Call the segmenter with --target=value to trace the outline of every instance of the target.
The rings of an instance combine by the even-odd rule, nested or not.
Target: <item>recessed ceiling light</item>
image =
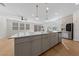
[[[46,9],[47,10],[49,10],[48,6]]]

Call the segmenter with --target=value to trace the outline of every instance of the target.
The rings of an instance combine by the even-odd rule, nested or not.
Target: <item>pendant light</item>
[[[40,6],[36,5],[36,15],[35,19],[38,20],[39,20],[38,11],[38,7]]]
[[[48,20],[48,15],[49,9],[46,5],[46,20]],[[47,3],[46,4],[47,6]]]
[[[46,8],[46,20],[48,20],[48,8]]]

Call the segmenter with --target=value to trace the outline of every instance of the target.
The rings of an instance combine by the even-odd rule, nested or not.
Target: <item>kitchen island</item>
[[[38,34],[29,35],[25,36],[18,36],[20,37],[16,36],[12,36],[11,38],[14,38],[14,55],[17,56],[35,56],[39,55],[43,53],[49,49],[53,47],[60,42],[59,39],[59,32],[54,32],[50,33]]]

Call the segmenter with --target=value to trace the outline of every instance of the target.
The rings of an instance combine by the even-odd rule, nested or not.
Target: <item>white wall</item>
[[[0,17],[0,39],[6,36],[6,32],[7,28],[6,29],[7,25],[6,27],[6,21],[4,17]]]
[[[16,19],[17,19],[17,17],[5,16],[0,16],[0,39],[6,37],[7,37],[8,33],[7,32],[7,19],[11,18]]]
[[[77,11],[73,14],[73,18],[74,28],[74,41],[79,41],[79,11]]]
[[[68,33],[70,33],[66,31],[66,24],[74,22],[73,21],[73,15],[69,15],[61,18],[62,21],[61,28],[63,28],[62,33],[62,37],[64,38],[68,38]]]
[[[18,18],[13,16],[17,14],[13,12],[6,7],[0,6],[0,39],[4,37],[6,37],[7,33],[7,18]]]
[[[0,6],[0,39],[6,37],[8,35],[7,30],[7,19],[12,19],[16,21],[18,18],[20,21],[20,17],[17,16],[19,15],[15,12],[14,12],[6,7]],[[33,26],[29,27],[31,28],[30,31],[33,32]],[[31,25],[34,25],[34,23],[35,22],[31,21]],[[29,20],[30,20],[30,19],[29,18]],[[38,20],[38,22],[39,22],[39,21]]]

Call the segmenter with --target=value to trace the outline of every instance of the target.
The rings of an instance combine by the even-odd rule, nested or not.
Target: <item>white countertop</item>
[[[28,37],[26,36],[32,36],[44,34],[48,34],[48,32],[42,32],[44,33],[38,32],[29,32],[23,33],[25,32],[20,32],[15,34],[8,38],[13,38],[22,37],[26,37],[24,36]],[[55,33],[60,31],[54,31],[51,33]]]
[[[11,38],[21,37],[30,36],[39,35],[44,34],[48,34],[46,33],[27,33],[29,32],[25,33],[20,32],[20,33],[15,34],[10,37]]]

